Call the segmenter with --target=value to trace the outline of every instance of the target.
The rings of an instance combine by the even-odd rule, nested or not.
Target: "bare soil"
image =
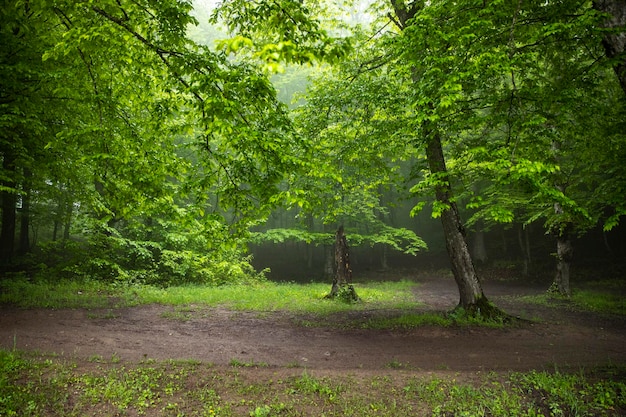
[[[429,326],[406,330],[379,330],[351,328],[336,326],[302,326],[303,321],[312,319],[286,312],[238,312],[225,309],[190,306],[184,309],[158,305],[108,310],[69,310],[21,309],[0,306],[0,347],[55,354],[75,360],[86,360],[97,356],[106,359],[114,357],[122,361],[135,362],[147,359],[193,359],[221,366],[236,360],[246,363],[263,363],[273,367],[301,367],[321,371],[375,372],[397,364],[415,371],[444,371],[467,372],[574,368],[626,364],[626,322],[624,318],[578,311],[566,303],[551,307],[533,305],[520,300],[518,296],[541,293],[547,287],[526,285],[514,281],[488,281],[484,285],[486,295],[507,312],[528,319],[516,326],[500,329],[460,326],[448,328]],[[459,300],[453,278],[432,274],[417,276],[416,299],[424,304],[420,309],[426,311],[444,311],[452,309]],[[393,311],[365,310],[348,314],[352,322],[377,316],[399,314]],[[334,318],[339,322],[347,318],[343,316]]]

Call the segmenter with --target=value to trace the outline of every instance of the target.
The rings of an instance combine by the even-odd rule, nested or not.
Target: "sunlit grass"
[[[3,282],[0,297],[0,304],[10,304],[24,308],[90,308],[119,307],[150,304],[158,304],[178,306],[197,305],[212,307],[224,306],[231,309],[269,312],[281,310],[308,313],[327,314],[350,310],[388,308],[407,309],[418,305],[412,290],[416,284],[410,281],[388,282],[372,282],[354,285],[362,302],[350,304],[323,298],[330,290],[330,284],[318,283],[301,284],[264,282],[253,285],[242,285],[215,287],[209,286],[179,286],[164,288],[142,285],[108,285],[98,281],[82,281],[32,282],[25,279],[16,279]]]
[[[290,311],[306,313],[328,314],[341,311],[378,308],[396,308],[403,309],[417,306],[412,289],[416,284],[408,281],[392,282],[370,283],[355,285],[356,291],[363,301],[351,304],[323,298],[330,290],[330,284],[316,283],[303,284],[291,283],[276,283],[268,282],[250,286],[231,286],[217,287],[187,286],[162,289],[151,287],[142,287],[138,292],[138,299],[141,304],[159,304],[174,305],[199,304],[213,307],[222,306],[236,310],[265,311]]]

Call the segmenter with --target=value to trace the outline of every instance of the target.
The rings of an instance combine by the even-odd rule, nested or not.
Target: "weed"
[[[21,352],[0,350],[0,416],[79,415],[197,415],[214,417],[300,415],[384,416],[413,415],[453,416],[509,416],[513,417],[564,416],[605,416],[624,415],[626,411],[624,368],[607,367],[588,373],[533,372],[506,374],[492,372],[473,382],[461,382],[450,377],[414,376],[400,372],[370,376],[360,375],[315,377],[306,372],[300,375],[275,380],[273,376],[260,379],[258,371],[245,367],[232,370],[205,366],[194,361],[171,361],[124,365],[104,363],[82,369],[53,357],[29,355],[27,360]]]
[[[389,363],[386,364],[386,367],[392,369],[400,369],[408,367],[408,365],[403,363],[396,359],[392,359]]]
[[[446,327],[452,325],[452,320],[443,316],[442,314],[434,313],[405,313],[396,317],[379,317],[371,318],[366,322],[362,324],[361,328],[374,329],[411,329],[429,325]]]
[[[296,380],[294,386],[297,388],[291,392],[313,393],[318,394],[330,402],[335,401],[339,393],[342,391],[340,387],[333,388],[327,379],[319,379],[311,376],[305,372],[302,377]]]
[[[94,354],[96,355],[91,355],[88,359],[89,362],[95,363],[99,363],[103,362],[103,358],[102,355]]]
[[[248,368],[255,367],[253,368],[264,367],[269,367],[269,364],[268,364],[264,362],[255,362],[254,360],[248,361],[242,361],[238,359],[234,358],[230,360],[229,365],[233,367],[242,368]]]

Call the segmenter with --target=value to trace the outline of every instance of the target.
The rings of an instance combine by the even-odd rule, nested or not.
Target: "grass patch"
[[[281,370],[253,367],[213,367],[194,361],[170,361],[132,364],[94,363],[84,366],[55,359],[24,354],[18,351],[0,350],[0,415],[5,416],[161,415],[166,416],[288,416],[311,415],[340,416],[512,416],[617,416],[626,414],[626,368],[616,366],[572,373],[534,371],[523,373],[458,374],[449,376],[417,375],[413,372],[396,371],[404,365],[396,361],[389,363],[390,370],[363,374],[319,376],[300,369],[285,368]]]
[[[85,308],[89,309],[110,308],[117,308],[137,304],[136,293],[132,288],[113,285],[94,280],[73,281],[69,280],[47,281],[39,280],[33,281],[20,277],[3,280],[0,284],[0,304],[9,304],[24,308]]]
[[[418,305],[412,292],[415,283],[410,281],[390,282],[371,282],[358,285],[358,292],[363,302],[349,304],[323,299],[330,289],[330,284],[316,283],[305,284],[268,282],[252,285],[240,285],[216,287],[206,286],[179,286],[164,288],[143,285],[121,286],[106,285],[100,282],[87,280],[80,282],[69,281],[47,282],[42,281],[32,282],[25,279],[3,280],[0,290],[0,304],[10,304],[25,308],[116,308],[147,304],[161,304],[181,307],[173,313],[171,318],[179,320],[189,320],[189,312],[184,310],[184,306],[197,305],[212,307],[222,306],[237,310],[268,312],[281,310],[303,313],[330,314],[345,311],[382,308],[396,308],[400,309],[413,308]]]
[[[414,307],[418,305],[411,290],[416,284],[408,281],[400,282],[368,283],[359,285],[358,290],[363,303],[350,304],[332,301],[324,298],[330,289],[330,285],[321,283],[300,284],[292,283],[276,283],[268,282],[260,284],[245,286],[234,286],[212,287],[192,286],[172,287],[165,289],[144,286],[137,292],[139,299],[142,304],[156,303],[174,305],[201,304],[209,306],[223,306],[236,310],[268,312],[273,311],[289,311],[303,313],[332,314],[337,312],[379,307],[384,308],[403,308]]]
[[[396,317],[373,317],[362,323],[360,327],[368,329],[411,329],[426,326],[437,326],[446,327],[453,324],[453,320],[443,314],[435,313],[413,313],[409,312]]]
[[[620,315],[626,315],[626,299],[623,294],[615,293],[608,293],[590,289],[588,290],[577,290],[573,291],[571,299],[577,306],[585,310]]]
[[[546,293],[538,295],[520,297],[521,301],[551,307],[567,307],[580,310],[608,314],[612,314],[626,316],[626,298],[622,293],[623,287],[618,291],[608,292],[605,287],[599,287],[594,285],[587,288],[573,290],[571,297],[563,297],[556,295]],[[626,281],[622,283],[626,286]]]
[[[253,360],[247,361],[243,361],[236,358],[234,358],[230,360],[229,364],[231,367],[242,368],[250,368],[269,367],[268,363],[262,362],[256,362]]]

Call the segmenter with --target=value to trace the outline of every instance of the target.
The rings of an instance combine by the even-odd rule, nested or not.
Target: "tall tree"
[[[445,61],[446,55],[438,57],[437,53],[451,47],[446,45],[444,36],[429,36],[419,18],[428,19],[430,10],[443,6],[438,4],[427,5],[420,1],[406,2],[398,0],[390,0],[394,14],[392,18],[398,29],[404,34],[406,39],[404,57],[406,64],[410,69],[411,78],[418,101],[411,104],[415,105],[417,121],[413,124],[419,131],[419,140],[425,144],[426,157],[431,176],[434,180],[438,211],[443,227],[446,245],[454,277],[459,290],[459,305],[471,314],[499,314],[497,309],[490,304],[485,296],[471,257],[466,240],[465,230],[459,214],[444,154],[442,131],[443,127],[439,121],[451,103],[445,100],[454,100],[459,80]]]
[[[626,1],[622,0],[595,0],[593,3],[594,8],[599,11],[606,14],[607,16],[602,25],[607,29],[603,41],[604,48],[607,56],[612,62],[613,67],[623,91],[626,93]]]

